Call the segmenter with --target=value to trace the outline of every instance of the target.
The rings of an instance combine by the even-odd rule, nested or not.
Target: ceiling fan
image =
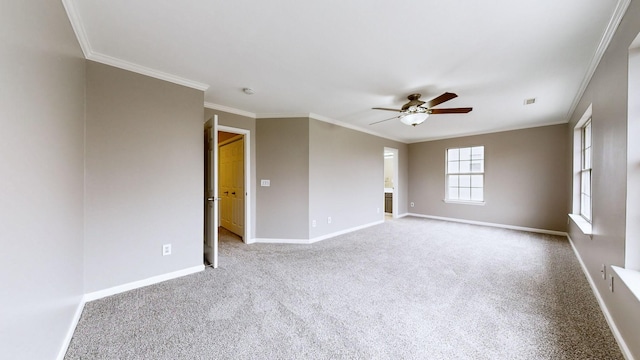
[[[446,92],[441,95],[427,102],[419,100],[422,94],[412,94],[408,96],[409,102],[403,105],[401,109],[380,108],[376,107],[372,109],[400,112],[401,114],[397,116],[379,121],[369,124],[372,125],[399,118],[401,122],[408,125],[415,126],[420,124],[426,120],[430,114],[440,114],[463,113],[467,113],[471,111],[472,107],[456,108],[433,109],[433,107],[457,97],[455,93]]]

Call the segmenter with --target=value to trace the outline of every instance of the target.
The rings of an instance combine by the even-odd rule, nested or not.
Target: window
[[[447,149],[446,156],[446,201],[461,202],[484,203],[484,146],[477,146],[475,147],[457,148]]]
[[[592,213],[591,190],[592,168],[592,162],[591,119],[589,119],[581,129],[581,159],[580,182],[580,215],[590,222],[591,222]]]

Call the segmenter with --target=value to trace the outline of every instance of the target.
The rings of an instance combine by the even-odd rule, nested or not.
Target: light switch
[[[268,179],[261,179],[261,184],[259,184],[263,187],[269,187],[270,185],[270,180]]]

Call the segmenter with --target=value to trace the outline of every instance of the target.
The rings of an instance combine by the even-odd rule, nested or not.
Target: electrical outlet
[[[263,187],[269,187],[270,185],[270,180],[268,179],[261,179],[261,181],[260,185]]]
[[[414,207],[415,205],[414,201],[413,203],[412,201],[410,204],[410,207]]]
[[[602,278],[606,280],[607,279],[606,270],[606,265],[604,264],[602,264],[601,272]]]
[[[317,224],[316,220],[312,220],[312,227],[314,227],[314,229],[317,225]]]
[[[164,244],[162,247],[162,255],[164,256],[171,255],[172,251],[171,246],[171,244]]]
[[[327,223],[330,224],[332,223],[332,218],[330,217],[327,218]]]
[[[611,292],[614,292],[614,276],[612,275],[610,275],[609,279],[609,283],[608,285]]]

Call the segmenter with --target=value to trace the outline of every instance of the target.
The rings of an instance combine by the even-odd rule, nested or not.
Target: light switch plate
[[[270,180],[268,179],[261,179],[261,181],[260,185],[263,187],[269,187],[270,185]]]

